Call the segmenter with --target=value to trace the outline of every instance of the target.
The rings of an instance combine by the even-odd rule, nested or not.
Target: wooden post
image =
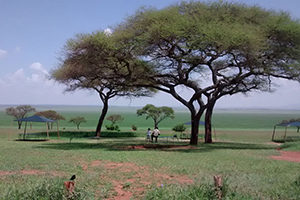
[[[274,137],[275,133],[276,125],[275,125],[273,130],[272,141],[274,141]]]
[[[222,175],[215,175],[214,177],[213,175],[215,185],[215,189],[217,196],[218,200],[221,200],[222,198],[222,188],[223,186]]]
[[[49,141],[49,134],[48,125],[46,121],[47,136],[47,137]]]
[[[23,140],[25,140],[26,131],[27,125],[27,120],[25,123],[24,133]]]
[[[57,122],[57,127],[58,139],[59,141],[59,129],[58,120]]]
[[[216,141],[217,139],[217,137],[214,125],[213,127],[215,138]]]
[[[13,122],[12,120],[11,125],[9,135],[8,141],[9,140],[10,140],[11,133]]]
[[[284,137],[284,141],[286,141],[286,136],[287,130],[287,126],[285,126],[285,132]]]

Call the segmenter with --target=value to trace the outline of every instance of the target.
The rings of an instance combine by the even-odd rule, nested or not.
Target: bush
[[[182,132],[186,130],[186,126],[183,124],[177,124],[176,126],[172,128],[173,131],[178,132]]]
[[[120,131],[119,126],[118,125],[110,124],[112,125],[107,125],[105,126],[107,130],[114,131]]]
[[[137,131],[137,127],[134,125],[132,125],[132,130]]]

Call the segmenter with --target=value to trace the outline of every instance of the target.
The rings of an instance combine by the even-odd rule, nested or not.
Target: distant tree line
[[[41,116],[50,119],[58,121],[59,120],[66,120],[64,116],[60,115],[60,114],[53,110],[49,110],[37,112],[35,108],[34,108],[29,105],[22,105],[15,107],[16,108],[12,107],[6,108],[6,114],[14,117],[15,120],[19,120],[27,117],[29,113],[34,112],[36,112],[36,113],[33,115]],[[79,128],[80,124],[86,122],[86,121],[84,117],[78,116],[79,117],[71,118],[70,117],[69,123],[74,123],[76,126],[78,130]],[[22,121],[17,121],[18,123],[18,129],[21,129]],[[49,123],[48,124],[48,129],[52,129],[53,125],[53,123],[51,123],[51,127]]]

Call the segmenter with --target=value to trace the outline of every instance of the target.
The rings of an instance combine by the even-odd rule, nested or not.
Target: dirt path
[[[285,151],[279,150],[281,155],[279,156],[269,156],[273,159],[277,160],[281,160],[293,162],[300,162],[300,152],[290,151]]]

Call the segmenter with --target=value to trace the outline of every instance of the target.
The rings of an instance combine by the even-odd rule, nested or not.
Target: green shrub
[[[112,125],[105,125],[106,129],[106,130],[113,131],[120,131],[119,126],[114,124],[110,124]]]
[[[137,127],[134,125],[132,125],[132,130],[137,131]]]
[[[172,128],[173,131],[178,132],[182,132],[186,130],[186,126],[183,124],[178,124]]]

